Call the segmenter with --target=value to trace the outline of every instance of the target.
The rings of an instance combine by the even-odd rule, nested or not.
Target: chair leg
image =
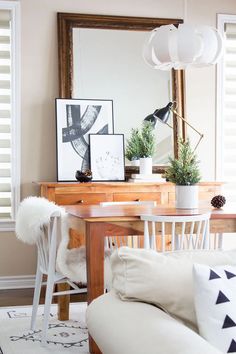
[[[223,248],[223,234],[222,233],[218,233],[218,249],[222,250]]]
[[[33,330],[35,329],[36,318],[38,309],[39,302],[41,289],[42,279],[43,274],[42,273],[40,270],[39,265],[37,268],[35,284],[35,288],[34,293],[32,310],[31,323],[30,327],[32,331]]]
[[[175,241],[174,242],[174,249],[171,250],[179,250],[180,248],[180,238],[178,234],[175,234],[174,237]]]
[[[48,328],[50,312],[50,308],[51,306],[53,293],[54,285],[54,276],[52,276],[48,275],[47,283],[45,300],[44,311],[44,316],[42,333],[41,344],[43,346],[45,346],[47,342],[46,336]]]

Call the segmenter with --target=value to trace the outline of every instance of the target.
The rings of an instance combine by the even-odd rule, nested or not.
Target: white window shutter
[[[12,194],[11,165],[12,161],[11,156],[12,156],[11,151],[12,147],[11,142],[11,98],[12,94],[11,89],[11,28],[10,11],[6,10],[1,10],[0,13],[0,219],[10,219],[12,212]]]

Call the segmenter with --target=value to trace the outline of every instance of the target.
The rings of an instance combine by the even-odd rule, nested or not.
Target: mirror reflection
[[[114,132],[125,134],[125,139],[129,138],[132,128],[140,128],[145,117],[152,113],[158,108],[165,106],[170,101],[177,101],[178,113],[184,116],[184,74],[182,70],[162,71],[153,69],[146,64],[142,56],[143,46],[146,38],[150,35],[150,31],[159,26],[173,24],[177,26],[183,20],[168,18],[153,18],[83,14],[77,13],[58,13],[58,43],[59,65],[59,90],[60,98],[112,99],[114,107]],[[178,156],[178,136],[185,137],[185,131],[184,124],[178,120],[176,113],[172,114],[170,124],[173,129],[161,123],[155,126],[156,144],[156,152],[153,160],[153,173],[164,171],[169,155]],[[126,169],[127,175],[138,168],[128,165]]]
[[[142,56],[142,52],[143,44],[148,34],[147,32],[139,31],[113,30],[101,29],[73,28],[73,81],[72,94],[73,98],[81,98],[112,99],[114,112],[114,132],[124,134],[125,140],[130,137],[131,128],[135,128],[140,127],[144,118],[158,107],[163,107],[168,102],[172,100],[171,89],[171,76],[169,71],[154,70],[147,65]],[[156,149],[153,159],[153,164],[165,165],[168,159],[168,155],[173,155],[173,131],[167,125],[159,123],[155,126],[156,144]]]

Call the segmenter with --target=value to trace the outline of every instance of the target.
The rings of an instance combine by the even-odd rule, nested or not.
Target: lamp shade
[[[189,24],[180,24],[178,28],[173,25],[165,25],[154,29],[145,42],[143,52],[143,57],[147,64],[154,68],[164,70],[168,70],[172,68],[177,69],[185,69],[188,67],[201,67],[215,64],[222,54],[223,48],[223,39],[220,33],[213,27],[201,25],[196,26]]]
[[[151,122],[155,127],[157,120],[161,121],[163,123],[167,123],[168,120],[170,115],[171,109],[173,105],[172,101],[171,103],[170,101],[165,107],[158,109],[155,110],[154,113],[150,114],[143,120]]]

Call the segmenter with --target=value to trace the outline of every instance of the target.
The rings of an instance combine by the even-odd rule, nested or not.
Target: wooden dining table
[[[169,205],[162,205],[155,207],[144,205],[115,205],[111,206],[89,205],[80,205],[66,206],[66,210],[69,215],[69,222],[70,228],[74,229],[84,240],[86,247],[87,277],[87,301],[89,303],[99,296],[104,293],[104,237],[114,235],[143,235],[144,228],[143,221],[139,220],[141,215],[170,215],[174,216],[181,215],[185,216],[190,215],[194,215],[211,212],[210,223],[210,233],[236,233],[236,205],[231,205],[227,206],[222,209],[214,209],[203,204],[197,209],[177,209],[173,206]],[[63,298],[59,304],[59,316],[62,320],[68,318],[68,306]],[[90,337],[90,353],[100,353],[96,345]]]

